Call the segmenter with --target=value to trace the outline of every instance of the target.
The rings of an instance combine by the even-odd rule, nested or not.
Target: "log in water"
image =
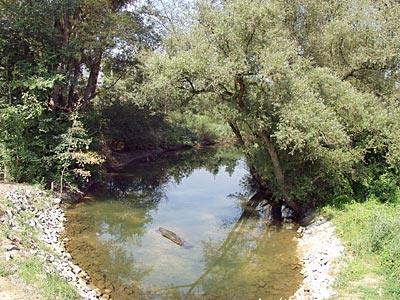
[[[184,241],[179,237],[178,238],[177,234],[167,229],[160,227],[159,226],[159,230],[163,237],[164,237],[170,240],[176,244],[180,246],[182,246],[184,245]]]

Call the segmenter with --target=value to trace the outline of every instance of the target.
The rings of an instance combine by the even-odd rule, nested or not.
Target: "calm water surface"
[[[261,204],[256,210],[245,206],[250,195],[245,184],[248,171],[244,161],[232,153],[226,153],[221,150],[210,150],[166,155],[154,161],[137,163],[128,167],[121,173],[110,178],[107,186],[88,196],[86,201],[68,210],[67,234],[69,238],[68,249],[77,263],[88,272],[93,283],[102,289],[110,289],[112,299],[165,299],[169,300],[190,299],[230,299],[251,300],[285,299],[294,293],[300,283],[299,262],[296,257],[295,230],[277,225],[266,226],[265,210]],[[186,241],[182,248],[162,236],[158,231],[159,227],[167,228]]]

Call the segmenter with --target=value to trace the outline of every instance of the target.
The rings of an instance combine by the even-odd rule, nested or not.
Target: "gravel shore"
[[[90,278],[86,272],[70,261],[71,257],[65,250],[60,236],[64,229],[64,212],[60,205],[60,199],[48,195],[39,189],[28,186],[23,186],[11,184],[0,184],[0,194],[6,203],[2,203],[3,214],[0,217],[0,222],[5,225],[9,232],[1,244],[5,261],[23,258],[28,258],[34,256],[45,261],[44,267],[46,272],[58,274],[63,277],[66,281],[75,287],[81,299],[85,300],[108,299],[106,295],[102,295],[100,291],[94,287],[90,285]],[[13,281],[18,285],[18,275],[14,274]],[[27,232],[33,233],[27,236]]]
[[[332,223],[321,217],[319,220],[306,227],[300,227],[298,231],[299,236],[298,245],[299,256],[303,262],[303,268],[301,273],[304,277],[303,284],[289,300],[324,300],[329,299],[336,294],[332,287],[340,267],[339,259],[343,256],[344,248],[340,240],[334,235],[335,227]]]
[[[38,189],[28,186],[22,186],[10,184],[0,184],[0,194],[8,203],[1,206],[4,210],[0,218],[1,223],[7,225],[10,230],[6,238],[0,242],[4,255],[3,259],[7,261],[21,257],[38,256],[46,262],[45,268],[47,272],[60,274],[65,280],[75,287],[82,300],[110,299],[110,295],[101,291],[90,284],[91,280],[87,273],[78,266],[72,263],[70,254],[65,251],[64,242],[60,236],[64,229],[64,212],[60,205],[60,199],[48,195]],[[334,224],[322,218],[308,226],[299,228],[298,254],[303,263],[303,268],[301,273],[304,277],[303,284],[289,300],[326,300],[335,295],[333,285],[340,266],[338,262],[344,251],[344,248],[340,241],[334,234]],[[27,227],[38,234],[37,239],[33,238],[22,240]],[[12,281],[18,281],[18,276],[14,276]]]

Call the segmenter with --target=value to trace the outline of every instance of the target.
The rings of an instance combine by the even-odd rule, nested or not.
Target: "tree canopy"
[[[245,154],[252,174],[261,188],[268,188],[298,212],[303,204],[312,205],[339,197],[383,194],[389,202],[399,190],[400,132],[399,108],[400,4],[396,1],[376,1],[368,0],[336,1],[239,0],[219,1],[203,0],[195,2],[87,0],[29,1],[1,0],[0,5],[0,127],[3,133],[0,138],[0,158],[4,176],[24,181],[36,176],[48,180],[45,174],[58,174],[65,169],[87,168],[97,156],[81,155],[91,152],[90,140],[97,146],[96,151],[101,152],[110,139],[121,139],[132,144],[156,142],[160,144],[168,140],[194,143],[196,134],[206,140],[222,127],[209,125],[223,121],[237,139]],[[85,161],[75,161],[72,157],[86,157]]]
[[[208,111],[221,115],[230,126],[249,157],[256,176],[298,211],[300,202],[312,203],[326,199],[334,193],[347,192],[370,177],[376,178],[389,169],[396,173],[398,169],[399,129],[398,109],[399,77],[399,3],[392,1],[281,1],[234,0],[220,2],[199,0],[192,26],[169,36],[164,43],[163,51],[150,53],[146,61],[147,83],[144,87],[152,100],[170,101],[171,97],[179,102],[195,103]]]
[[[48,1],[41,0],[25,1],[3,0],[0,4],[0,129],[2,133],[0,137],[0,166],[3,170],[3,178],[19,181],[30,181],[46,183],[55,180],[67,164],[73,170],[77,170],[77,165],[93,164],[95,155],[82,161],[84,151],[87,153],[91,139],[88,135],[81,119],[90,112],[93,100],[101,91],[106,90],[114,84],[103,79],[106,73],[114,73],[121,77],[127,69],[137,63],[136,57],[141,48],[153,48],[159,43],[158,34],[153,29],[153,24],[147,17],[148,8],[144,2],[142,6],[133,1],[97,0],[70,0]],[[68,156],[70,161],[66,162],[66,156],[60,161],[61,152],[72,147],[75,153]],[[86,141],[80,141],[85,136]],[[83,171],[79,174],[88,174]]]

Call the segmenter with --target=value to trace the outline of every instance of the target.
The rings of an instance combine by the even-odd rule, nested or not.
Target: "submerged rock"
[[[176,244],[180,246],[182,246],[185,244],[183,240],[173,232],[167,229],[160,227],[159,230],[161,234],[161,235],[170,240]]]

